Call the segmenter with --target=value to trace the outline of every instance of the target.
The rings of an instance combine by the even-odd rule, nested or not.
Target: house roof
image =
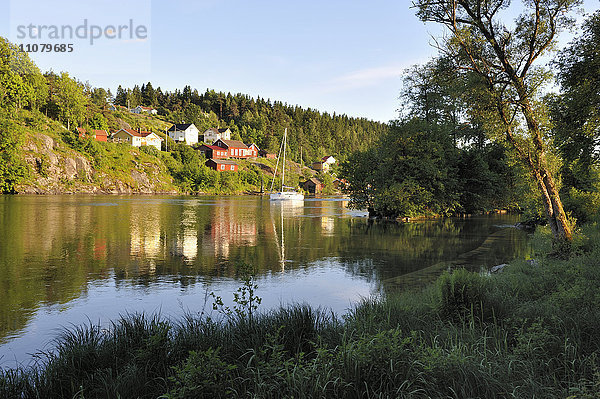
[[[146,110],[154,110],[154,108],[152,107],[139,106],[143,109]]]
[[[308,179],[305,183],[305,184],[311,182],[316,185],[320,185],[323,184],[321,181],[313,177],[313,178]]]
[[[107,131],[103,130],[94,129],[90,129],[90,130],[94,135],[98,136],[98,135],[102,136],[106,136],[108,135]],[[77,127],[77,131],[82,134],[87,134],[87,130],[85,128]]]
[[[229,130],[230,132],[230,129],[228,128],[209,128],[204,132],[205,134],[210,131],[211,132],[216,134],[219,133],[224,133],[228,131]]]
[[[221,147],[210,145],[203,145],[199,147],[201,148],[204,147],[208,148],[212,150],[221,151],[225,151],[225,149]]]
[[[331,156],[326,156],[322,158],[322,161],[325,162],[329,159],[330,159],[330,158],[335,160],[336,159]]]
[[[251,144],[247,144],[245,145],[249,148],[253,146],[255,146],[260,152],[260,148],[254,143],[249,143]]]
[[[92,129],[92,131],[96,136],[100,135],[101,136],[107,136],[108,134],[108,132],[104,130]]]
[[[247,149],[248,147],[247,145],[242,142],[238,140],[232,140],[218,139],[222,142],[228,147],[237,148],[242,148]]]
[[[114,133],[115,135],[121,131],[123,131],[133,136],[142,137],[146,137],[151,134],[153,134],[153,132],[144,131],[140,131],[132,129],[121,129]]]
[[[184,131],[194,123],[189,123],[191,124],[174,124],[167,130],[170,131]]]
[[[211,161],[217,164],[235,165],[237,165],[237,163],[235,161],[219,159],[209,159],[207,162]]]

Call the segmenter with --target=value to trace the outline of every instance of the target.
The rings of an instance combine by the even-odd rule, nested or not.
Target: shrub
[[[439,292],[439,310],[442,317],[455,320],[470,317],[480,319],[487,313],[485,292],[487,287],[487,280],[483,277],[476,273],[470,272],[464,269],[458,269],[450,273],[444,272],[437,281]]]

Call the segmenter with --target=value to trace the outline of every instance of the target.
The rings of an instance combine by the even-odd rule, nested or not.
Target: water
[[[257,268],[258,296],[263,297],[262,310],[289,303],[307,303],[342,313],[362,298],[412,286],[431,280],[450,265],[465,266],[475,270],[517,257],[529,257],[530,251],[526,234],[509,227],[517,221],[516,216],[502,215],[457,219],[432,220],[407,224],[369,223],[364,212],[348,209],[344,199],[308,199],[299,203],[271,203],[266,197],[237,197],[1,196],[0,202],[0,368],[28,364],[36,351],[52,348],[52,341],[63,328],[88,323],[107,323],[122,314],[142,311],[175,318],[186,312],[212,312],[211,292],[222,297],[225,303],[231,305],[232,294],[240,285],[237,265],[247,264]]]

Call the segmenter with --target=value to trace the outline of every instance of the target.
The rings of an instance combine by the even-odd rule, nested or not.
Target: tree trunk
[[[572,241],[572,230],[565,213],[559,193],[547,164],[541,132],[530,102],[526,96],[525,89],[519,80],[517,87],[521,102],[521,108],[525,117],[536,153],[536,162],[532,162],[530,166],[534,171],[535,176],[543,196],[546,214],[554,239],[559,242],[568,242]]]
[[[563,207],[558,191],[549,170],[543,168],[541,171],[543,181],[550,199],[552,207],[552,214],[546,216],[553,218],[553,223],[556,224],[556,233],[554,230],[552,235],[560,241],[569,242],[572,240],[572,230]]]

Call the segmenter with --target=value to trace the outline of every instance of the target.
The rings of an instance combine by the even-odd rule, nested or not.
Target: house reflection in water
[[[144,207],[133,206],[130,211],[130,257],[143,261],[138,264],[138,272],[148,275],[154,275],[156,272],[156,261],[161,255],[161,226],[159,214],[160,207],[157,205],[149,204]]]
[[[196,208],[192,206],[185,206],[181,216],[180,229],[175,234],[173,238],[173,244],[171,250],[172,254],[182,257],[185,261],[192,261],[196,259],[198,255],[198,222]]]
[[[212,251],[215,256],[220,256],[224,258],[228,258],[230,254],[230,246],[254,246],[257,242],[258,229],[256,219],[256,215],[252,213],[237,212],[237,209],[233,207],[216,207],[212,214],[210,228],[208,235],[203,241],[203,250],[208,251]]]

